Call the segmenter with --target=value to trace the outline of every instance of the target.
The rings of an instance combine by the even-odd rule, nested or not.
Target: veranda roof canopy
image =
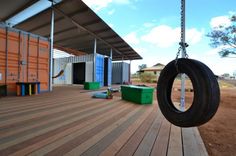
[[[59,49],[61,48],[72,49],[70,52],[76,55],[76,51],[80,51],[88,53],[93,53],[94,49],[94,43],[95,37],[97,40],[97,52],[109,56],[110,54],[110,50],[113,49],[113,60],[129,60],[142,59],[142,57],[130,46],[109,26],[84,3],[80,0],[65,0],[55,5],[51,8],[49,8],[42,12],[14,26],[15,28],[19,29],[39,35],[46,37],[50,37],[51,17],[51,9],[53,8],[55,12],[54,37],[54,43],[56,48]],[[25,7],[29,6],[30,1],[24,0],[18,0],[13,3],[4,3],[0,8],[4,7],[13,8],[8,10],[0,13],[1,20],[4,21],[18,11]],[[19,6],[18,8],[15,6]]]
[[[0,4],[0,22],[3,22],[20,12],[22,11],[33,4],[39,0],[2,0]]]

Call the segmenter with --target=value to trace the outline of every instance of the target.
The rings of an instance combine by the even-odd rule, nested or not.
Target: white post
[[[50,40],[50,71],[49,86],[49,90],[52,91],[52,74],[53,68],[52,70],[53,66],[53,50],[54,34],[54,15],[53,4],[53,0],[52,2],[51,17],[51,25]]]
[[[181,15],[182,13],[181,21],[182,19],[182,24],[181,28],[182,30],[181,29],[182,35],[181,39],[182,45],[182,55],[181,53],[182,58],[185,58],[186,57],[185,38],[185,0],[182,0],[181,7],[182,7],[182,11]],[[181,74],[181,93],[180,108],[181,111],[185,111],[185,76],[186,78],[185,74]]]
[[[94,64],[93,69],[93,82],[97,81],[96,80],[96,60],[97,46],[97,40],[95,37],[94,44],[94,55],[93,66]]]

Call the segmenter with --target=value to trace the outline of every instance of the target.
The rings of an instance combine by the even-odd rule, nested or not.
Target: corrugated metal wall
[[[108,86],[111,86],[112,84],[112,61],[110,57],[108,60]]]
[[[123,75],[122,73],[123,78],[123,82],[129,82],[130,70],[130,64],[124,62],[123,65]]]
[[[129,64],[125,62],[114,62],[116,63],[112,63],[112,84],[122,84],[122,80],[124,82],[129,82]]]
[[[73,69],[72,66],[73,63],[87,62],[88,67],[86,67],[86,75],[88,71],[87,79],[92,81],[92,77],[90,77],[92,71],[93,74],[93,54],[89,55],[77,56],[72,57],[60,58],[54,59],[54,75],[57,75],[61,70],[65,68],[65,71],[63,75],[53,80],[53,84],[71,84],[73,83],[72,78]],[[92,66],[91,64],[92,62]],[[66,69],[65,67],[66,65]]]
[[[86,68],[85,71],[86,71],[85,75],[86,73],[85,77],[85,81],[88,82],[92,82],[93,80],[93,62],[86,62]]]
[[[64,68],[65,64],[67,64],[63,75],[59,77],[54,79],[53,83],[56,84],[72,84],[72,77],[73,69],[71,65],[71,64],[76,63],[84,62],[86,63],[85,68],[85,81],[88,82],[92,82],[93,80],[93,54],[89,54],[91,55],[78,56],[74,57],[60,58],[54,59],[54,75],[56,75]],[[96,70],[95,68],[96,74],[96,81],[99,82],[101,87],[105,86],[104,85],[104,56],[99,54],[96,54]],[[111,85],[112,81],[112,62],[110,58],[109,57],[108,66],[108,85]],[[70,64],[70,66],[67,65]]]
[[[47,39],[22,31],[12,28],[10,28],[0,24],[0,72],[2,76],[2,79],[0,79],[0,84],[7,84],[7,88],[8,94],[16,94],[16,82],[34,82],[39,81],[41,85],[41,91],[48,91],[49,89],[49,43]]]
[[[90,55],[75,56],[72,57],[58,58],[54,60],[60,60],[67,63],[73,63],[86,62],[93,61],[93,56],[95,55],[92,54],[88,54]]]
[[[97,54],[96,57],[96,71],[95,69],[96,73],[96,82],[99,82],[100,83],[100,87],[103,87],[104,85],[104,56],[99,54]]]

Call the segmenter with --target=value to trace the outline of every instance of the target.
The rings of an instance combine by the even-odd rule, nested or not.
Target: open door
[[[85,62],[81,62],[83,63],[73,63],[73,84],[83,84],[85,81],[85,64],[86,66]]]

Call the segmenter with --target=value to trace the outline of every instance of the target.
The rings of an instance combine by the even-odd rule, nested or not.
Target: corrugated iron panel
[[[125,62],[114,62],[116,63],[112,63],[112,84],[122,84],[124,82],[128,82],[129,80],[129,64]]]
[[[123,70],[122,74],[123,78],[123,82],[126,82],[124,83],[129,82],[129,78],[130,72],[129,68],[130,64],[124,62],[123,65]]]
[[[43,38],[39,37],[39,36],[28,33],[2,25],[0,25],[0,72],[3,78],[0,80],[0,84],[7,84],[8,94],[16,94],[16,82],[34,82],[39,81],[41,86],[40,85],[41,91],[48,91],[49,85],[49,42]]]
[[[96,82],[99,82],[100,83],[100,87],[103,87],[104,85],[104,56],[102,55],[97,54],[96,57]]]
[[[54,60],[60,60],[67,63],[73,63],[88,62],[93,61],[93,54],[88,54],[90,55],[75,56],[68,57],[62,58],[57,58]]]
[[[85,81],[88,82],[92,82],[93,80],[93,62],[86,62],[86,66],[85,73],[86,71],[85,76]]]

